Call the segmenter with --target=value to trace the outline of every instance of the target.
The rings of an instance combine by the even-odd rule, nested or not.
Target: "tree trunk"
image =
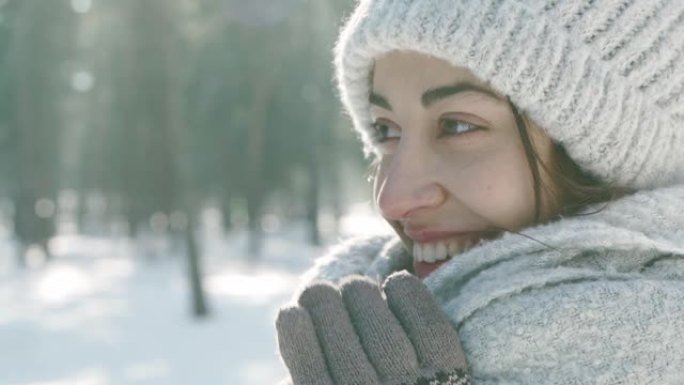
[[[55,100],[61,95],[58,85],[58,73],[53,64],[59,60],[61,47],[55,47],[49,39],[53,33],[64,32],[59,29],[60,23],[44,23],[60,9],[53,3],[27,2],[21,4],[16,33],[11,52],[16,73],[15,77],[16,118],[18,145],[16,164],[18,170],[15,203],[15,231],[20,243],[25,247],[35,244],[43,247],[47,257],[51,257],[46,243],[55,233],[54,213],[36,212],[36,204],[39,198],[54,199],[58,186],[56,175],[59,171],[58,165],[59,161],[57,145],[60,132],[59,115]]]
[[[256,261],[261,252],[263,237],[263,232],[260,221],[263,202],[263,177],[265,150],[265,139],[264,135],[265,117],[272,92],[270,79],[264,77],[255,83],[251,109],[252,113],[248,131],[248,144],[247,163],[248,181],[247,210],[249,225],[248,253],[252,261]]]
[[[309,242],[313,245],[317,246],[321,244],[318,216],[319,214],[320,194],[319,171],[317,144],[312,145],[311,157],[309,164],[309,190],[306,204],[307,210],[307,220],[309,227]]]
[[[193,213],[186,213],[187,217],[187,225],[185,229],[188,261],[188,277],[190,284],[192,296],[192,304],[193,314],[197,317],[206,317],[209,313],[205,298],[202,282],[201,259],[201,255],[198,249],[195,234],[195,222]]]
[[[158,25],[164,30],[158,35],[162,40],[163,52],[166,87],[164,108],[165,120],[169,134],[167,154],[171,160],[171,168],[173,176],[175,193],[173,199],[178,207],[186,214],[187,222],[185,230],[187,250],[188,272],[189,286],[192,298],[192,312],[195,317],[201,318],[210,315],[203,287],[203,279],[201,267],[200,252],[195,236],[195,222],[194,218],[196,210],[191,194],[191,168],[189,150],[185,144],[189,143],[183,112],[182,89],[179,79],[182,57],[179,53],[179,44],[181,40],[173,26],[177,25],[176,13],[177,9],[163,0],[155,0],[153,8],[147,8],[156,12],[161,19]]]
[[[229,233],[232,229],[233,225],[232,220],[231,204],[230,199],[230,195],[228,194],[223,197],[221,206],[222,216],[223,228],[225,233]]]
[[[260,222],[261,208],[260,192],[253,192],[247,199],[248,230],[248,246],[247,251],[252,262],[256,262],[260,255],[262,250],[263,232]]]

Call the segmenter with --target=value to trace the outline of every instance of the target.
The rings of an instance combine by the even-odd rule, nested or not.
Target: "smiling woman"
[[[381,214],[390,222],[409,249],[414,251],[414,268],[418,277],[425,277],[447,258],[459,254],[483,239],[492,237],[503,229],[514,231],[535,222],[535,194],[523,143],[520,139],[514,115],[506,99],[498,95],[464,68],[453,67],[446,61],[415,53],[393,52],[376,60],[371,100],[374,134],[373,139],[380,155],[373,189]],[[532,139],[540,161],[546,164],[550,162],[551,140],[533,125]],[[551,196],[548,192],[541,197],[546,207],[545,218],[557,210],[558,203],[550,204]],[[373,100],[383,100],[379,106]]]
[[[646,0],[597,2],[578,0],[540,1],[362,0],[340,34],[335,61],[340,95],[373,165],[373,191],[378,213],[394,228],[395,236],[354,238],[331,250],[305,276],[292,304],[282,309],[276,322],[281,353],[295,384],[456,384],[565,384],[638,385],[648,383],[672,385],[684,383],[684,346],[677,342],[684,336],[684,163],[684,67],[677,66],[684,29],[684,3]]]

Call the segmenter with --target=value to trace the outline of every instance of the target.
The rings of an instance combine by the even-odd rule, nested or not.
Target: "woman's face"
[[[416,53],[394,51],[376,60],[372,82],[371,110],[380,158],[374,185],[374,197],[381,214],[394,228],[414,257],[414,271],[421,279],[431,273],[449,257],[462,253],[482,240],[498,237],[501,229],[517,230],[533,223],[535,219],[535,199],[532,175],[512,111],[506,99],[494,91],[465,68],[454,67],[445,61]],[[542,161],[548,165],[552,146],[550,139],[536,126],[528,124],[528,132]],[[547,207],[548,198],[542,195],[542,207]],[[543,211],[542,218],[549,216]]]

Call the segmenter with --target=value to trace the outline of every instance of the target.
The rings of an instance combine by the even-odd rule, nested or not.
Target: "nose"
[[[399,153],[394,155],[384,170],[380,170],[376,180],[376,203],[384,219],[397,220],[407,218],[413,214],[424,209],[437,208],[445,201],[447,193],[439,181],[437,169],[430,157],[422,156],[418,154]]]

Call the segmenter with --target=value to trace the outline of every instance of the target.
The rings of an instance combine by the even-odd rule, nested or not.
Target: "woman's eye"
[[[391,139],[399,138],[400,134],[399,130],[392,125],[386,122],[382,121],[375,121],[371,126],[373,133],[373,140],[377,143],[381,143]]]
[[[439,123],[440,127],[440,131],[441,135],[457,135],[466,133],[477,130],[482,129],[482,127],[477,125],[460,120],[451,118],[442,118]]]

